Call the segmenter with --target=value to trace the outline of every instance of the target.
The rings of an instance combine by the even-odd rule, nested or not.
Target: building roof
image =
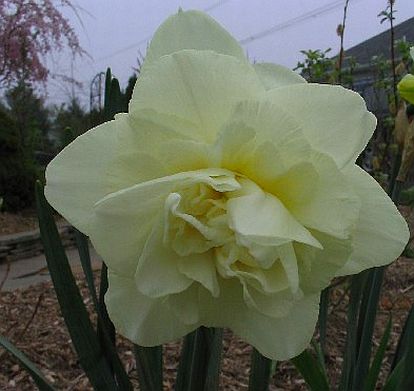
[[[382,54],[385,58],[389,58],[390,52],[390,30],[387,30],[345,51],[345,56],[347,57],[351,56],[355,58],[357,63],[361,65],[369,63],[373,56],[377,56]],[[395,26],[394,31],[395,40],[404,39],[409,42],[414,43],[414,17],[413,17]]]

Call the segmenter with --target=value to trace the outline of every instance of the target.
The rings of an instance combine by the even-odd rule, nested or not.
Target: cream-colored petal
[[[242,62],[234,57],[215,53],[210,51],[183,50],[160,58],[147,71],[142,73],[136,86],[130,103],[129,110],[132,116],[142,115],[142,111],[151,109],[168,116],[174,116],[184,120],[193,127],[173,129],[199,141],[213,142],[217,134],[224,123],[229,117],[235,104],[239,101],[254,97],[264,92],[264,89],[254,70],[248,63]]]
[[[371,137],[376,126],[376,118],[366,108],[366,104],[359,94],[339,86],[301,83],[274,89],[267,92],[266,97],[289,114],[295,118],[313,148],[321,152],[330,154],[340,169],[349,163],[353,163],[365,147]]]
[[[199,324],[184,324],[164,299],[153,299],[141,294],[137,289],[133,278],[123,277],[114,272],[109,269],[108,276],[109,288],[105,296],[105,301],[109,315],[117,331],[122,335],[138,345],[145,346],[154,346],[175,340],[182,337],[197,328]]]
[[[175,168],[170,166],[165,158],[165,144],[170,143],[188,142],[188,139],[173,130],[168,126],[162,125],[163,119],[160,120],[161,115],[153,111],[149,111],[140,116],[133,117],[124,113],[116,115],[117,134],[118,133],[117,144],[113,146],[114,150],[114,157],[110,165],[107,170],[107,174],[117,185],[117,189],[126,188],[136,184],[173,174],[178,172]],[[180,153],[179,148],[177,151],[182,160],[185,160],[185,155]]]
[[[278,247],[279,257],[281,264],[282,264],[288,280],[290,289],[292,293],[296,293],[299,288],[299,278],[298,265],[296,255],[294,250],[293,243],[286,243]]]
[[[343,240],[312,230],[312,234],[322,245],[324,249],[320,249],[299,243],[295,243],[294,247],[298,265],[300,289],[306,294],[315,294],[321,291],[328,286],[337,273],[345,264],[349,259],[352,249],[352,243],[351,239]]]
[[[170,16],[156,31],[147,50],[146,57],[142,68],[145,70],[161,57],[184,49],[209,50],[219,53],[235,57],[242,61],[247,61],[246,57],[242,48],[238,43],[224,28],[208,15],[199,11],[193,10],[184,12],[180,10],[177,14]]]
[[[148,118],[132,118],[127,114],[117,114],[115,120],[107,122],[90,130],[78,138],[63,150],[48,166],[46,172],[46,186],[45,193],[48,200],[67,220],[87,235],[91,235],[91,220],[93,216],[93,205],[106,195],[124,188],[146,181],[176,173],[181,166],[189,165],[194,159],[187,158],[185,142],[190,142],[182,136],[170,129],[157,123],[157,112],[146,113]],[[175,158],[175,165],[171,165],[165,153],[167,143],[174,143],[178,155],[181,159]],[[180,151],[180,140],[184,150]]]
[[[57,155],[47,167],[46,172],[46,180],[45,195],[49,203],[73,225],[85,234],[89,235],[94,203],[115,189],[106,174],[113,158],[114,149],[117,143],[116,121],[110,121],[94,128],[77,138]]]
[[[191,256],[181,257],[178,260],[178,270],[188,278],[201,284],[215,297],[219,295],[219,286],[217,278],[217,274],[215,266],[213,253],[209,251],[202,254],[195,254]]]
[[[254,146],[266,148],[266,144],[271,144],[281,158],[276,157],[272,162],[273,166],[283,165],[288,168],[300,162],[305,161],[312,150],[309,142],[306,138],[298,120],[296,115],[288,112],[283,105],[275,105],[269,100],[261,97],[254,100],[244,101],[238,104],[232,113],[231,117],[223,127],[218,141],[222,144],[223,151],[231,147],[232,143],[232,134],[237,134],[237,127],[244,129],[242,133],[254,132]],[[246,138],[246,143],[250,140],[252,136]],[[248,167],[250,162],[245,165]],[[248,156],[252,154],[251,150]],[[274,172],[275,168],[270,171]]]
[[[200,321],[200,310],[198,296],[200,287],[198,283],[193,283],[189,288],[182,292],[175,294],[169,295],[166,300],[170,308],[180,320],[182,322],[188,325],[194,325]]]
[[[329,234],[338,238],[345,239],[351,234],[354,225],[358,218],[361,202],[352,185],[348,183],[344,174],[338,169],[333,161],[329,156],[314,152],[309,162],[312,166],[311,171],[306,165],[296,172],[296,176],[289,177],[290,172],[271,183],[275,193],[287,207],[292,215],[304,226]],[[308,173],[314,174],[314,182],[308,181]],[[301,189],[297,194],[293,193],[297,189]]]
[[[302,83],[306,83],[305,79],[297,73],[283,66],[277,64],[269,63],[254,63],[253,66],[266,90],[281,87],[288,85]]]
[[[275,294],[264,293],[247,284],[244,284],[243,297],[247,306],[254,311],[257,311],[266,316],[274,318],[280,318],[288,316],[291,310],[293,305],[295,305],[295,298],[289,290],[282,291]]]
[[[159,146],[161,156],[160,158],[165,166],[169,169],[171,173],[176,173],[188,171],[192,171],[212,167],[210,163],[210,152],[211,150],[207,144],[201,142],[190,140],[171,140]]]
[[[154,228],[149,236],[140,255],[135,276],[135,282],[138,290],[143,294],[152,298],[164,297],[173,294],[183,292],[191,285],[193,281],[180,272],[178,267],[178,263],[183,257],[179,255],[171,248],[170,243],[165,243],[164,238],[164,221],[163,217],[154,224]],[[194,257],[198,257],[199,254],[184,257],[187,262],[194,262]]]
[[[406,222],[393,203],[380,186],[370,175],[357,166],[351,166],[343,171],[350,184],[356,191],[362,202],[359,218],[353,233],[353,252],[350,257],[350,261],[345,264],[337,273],[337,276],[358,273],[368,268],[382,266],[391,263],[400,255],[408,241],[409,237],[409,230]]]
[[[259,350],[265,356],[275,360],[285,360],[296,356],[307,347],[312,337],[317,320],[318,312],[319,294],[309,295],[293,304],[289,313],[286,317],[274,318],[264,315],[259,312],[248,307],[243,300],[243,286],[234,280],[221,280],[220,288],[223,293],[216,299],[207,293],[200,296],[200,306],[203,312],[201,321],[203,325],[214,327],[228,327],[236,334]]]
[[[277,245],[285,243],[288,241],[296,241],[320,247],[319,242],[300,224],[296,220],[276,197],[259,190],[249,195],[232,198],[228,201],[227,206],[229,225],[231,229],[235,231],[236,239],[244,245],[249,243],[242,243],[244,236],[258,244],[267,245]]]

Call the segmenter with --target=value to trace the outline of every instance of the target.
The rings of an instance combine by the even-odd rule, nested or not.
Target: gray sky
[[[339,49],[339,40],[335,29],[342,19],[344,0],[180,0],[75,0],[74,4],[78,6],[82,24],[71,10],[64,10],[64,14],[69,18],[77,33],[83,47],[91,57],[86,56],[75,61],[72,67],[68,55],[63,53],[54,55],[48,62],[52,72],[70,75],[73,67],[73,76],[83,83],[83,89],[75,91],[85,105],[88,101],[89,85],[94,75],[110,66],[123,87],[137,63],[138,52],[144,55],[149,38],[164,19],[177,11],[180,6],[185,10],[192,9],[205,10],[220,23],[237,39],[247,41],[243,45],[250,60],[275,62],[293,68],[302,57],[300,49],[324,49],[331,47],[334,54]],[[387,22],[381,25],[377,14],[386,7],[387,0],[350,0],[345,35],[345,48],[349,48],[389,28]],[[48,86],[49,100],[55,104],[69,99],[71,88],[61,82],[51,81]],[[414,16],[414,0],[396,0],[396,24]]]

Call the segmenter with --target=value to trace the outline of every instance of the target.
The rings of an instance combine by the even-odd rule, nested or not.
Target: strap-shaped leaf
[[[342,369],[339,391],[350,391],[353,380],[356,360],[357,360],[357,342],[358,320],[358,315],[363,288],[365,281],[366,274],[364,272],[351,277],[351,281],[350,298],[348,306],[347,323],[347,332]]]
[[[98,300],[95,285],[93,273],[90,256],[88,240],[86,236],[78,230],[74,228],[76,245],[78,250],[80,260],[82,267],[86,280],[91,297],[96,311],[98,311]]]
[[[134,352],[136,360],[136,364],[141,391],[163,391],[163,367],[162,346],[150,347],[142,347],[134,344]]]
[[[329,386],[326,373],[322,367],[317,359],[313,357],[311,353],[307,349],[299,355],[291,360],[308,385],[312,391],[329,391]]]
[[[375,355],[366,379],[364,387],[364,391],[374,391],[377,383],[381,368],[382,363],[388,343],[391,331],[392,322],[390,317],[387,323],[387,325],[383,335],[381,339],[380,344]]]
[[[222,343],[223,339],[223,328],[216,328],[214,329],[208,329],[209,335],[210,333],[209,340],[210,349],[209,356],[209,362],[208,362],[206,379],[204,387],[204,391],[214,391],[219,389],[219,379],[221,364],[221,357],[223,345]]]
[[[399,338],[396,350],[391,367],[391,373],[399,362],[405,355],[407,351],[408,346],[408,342],[411,330],[414,330],[414,304],[411,308],[406,320]]]
[[[30,361],[30,359],[22,352],[14,346],[11,342],[7,340],[4,336],[0,335],[0,345],[3,347],[17,359],[20,363],[30,374],[40,391],[53,391],[55,390],[47,381],[40,370],[36,367],[34,363]]]
[[[385,268],[381,267],[382,268],[376,268],[368,271],[367,283],[365,284],[361,306],[359,313],[358,335],[357,346],[357,358],[353,383],[352,390],[358,390],[365,381],[367,376],[371,357],[372,341],[378,305]]]
[[[407,332],[406,334],[406,338],[404,342],[404,362],[401,380],[400,390],[414,390],[414,370],[413,372],[414,364],[414,328],[412,323],[413,311],[413,306],[407,319],[411,323],[406,328]]]
[[[264,391],[268,390],[270,379],[272,372],[272,360],[260,354],[257,350],[253,348],[251,359],[251,365],[249,381],[249,391]]]
[[[402,375],[404,370],[405,364],[405,357],[403,357],[392,371],[389,376],[382,390],[383,391],[405,391],[400,387]]]
[[[219,329],[200,327],[195,331],[187,335],[184,340],[177,376],[175,390],[178,391],[213,391],[218,390],[220,361],[221,361],[222,341],[223,330]]]
[[[48,267],[63,316],[79,359],[81,365],[89,379],[95,390],[111,391],[119,389],[118,388],[107,361],[104,355],[82,299],[71,270],[69,263],[62,245],[56,225],[52,215],[52,211],[44,196],[43,187],[38,181],[36,184],[36,201],[39,224],[41,235]]]
[[[319,328],[320,343],[320,347],[323,357],[326,353],[326,339],[327,323],[329,303],[330,287],[326,287],[322,292],[320,296],[320,305],[318,322]]]

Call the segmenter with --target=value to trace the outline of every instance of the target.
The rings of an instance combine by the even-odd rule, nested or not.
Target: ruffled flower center
[[[251,180],[230,172],[225,175],[209,176],[207,180],[183,186],[168,195],[164,207],[164,222],[163,245],[171,247],[178,255],[192,259],[191,254],[208,254],[210,261],[214,263],[213,273],[225,279],[237,278],[243,286],[246,294],[250,296],[261,293],[267,295],[287,290],[293,295],[300,292],[298,265],[294,249],[295,240],[321,249],[320,243],[296,220],[276,197],[265,192]]]

